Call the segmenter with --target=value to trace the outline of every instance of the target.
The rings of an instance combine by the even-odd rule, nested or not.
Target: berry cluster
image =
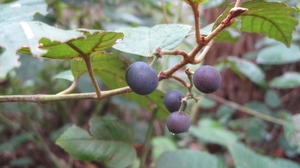
[[[159,79],[155,70],[149,65],[143,62],[136,62],[131,64],[128,69],[126,75],[126,79],[127,83],[132,90],[136,93],[141,95],[145,95],[149,94],[155,90],[158,85]],[[164,103],[166,107],[171,113],[168,118],[166,124],[169,131],[175,134],[181,133],[187,131],[191,125],[191,120],[187,114],[183,112],[185,109],[181,108],[182,104],[182,101],[185,97],[183,93],[177,90],[171,90],[166,93],[164,99]],[[204,93],[211,93],[215,91],[220,87],[222,79],[220,73],[214,67],[207,65],[202,66],[195,71],[193,75],[193,83],[196,88],[200,91]]]

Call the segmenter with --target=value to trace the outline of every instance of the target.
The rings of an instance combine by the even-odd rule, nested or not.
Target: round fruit
[[[193,82],[196,88],[200,91],[206,93],[211,93],[215,91],[220,87],[222,79],[221,76],[220,72],[215,69],[214,67],[207,65],[203,66],[202,66],[196,70],[193,76]]]
[[[170,114],[167,120],[167,127],[169,131],[175,134],[182,133],[187,131],[191,125],[191,121],[188,115],[183,112],[175,112]]]
[[[170,112],[174,112],[179,110],[181,104],[181,100],[184,96],[185,95],[181,92],[177,90],[172,90],[168,91],[164,97],[164,103],[166,107]]]
[[[136,62],[132,64],[131,64],[128,69],[126,73],[126,79],[127,83],[132,90],[136,93],[141,95],[145,95],[150,93],[154,91],[157,88],[158,84],[158,79],[157,74],[153,68],[147,64],[143,62]]]

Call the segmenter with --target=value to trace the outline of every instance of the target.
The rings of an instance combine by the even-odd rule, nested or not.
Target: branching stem
[[[205,37],[201,37],[200,30],[200,15],[198,9],[198,5],[194,5],[190,0],[189,3],[193,10],[195,21],[195,26],[197,45],[189,54],[184,51],[177,50],[171,51],[160,51],[155,54],[164,55],[182,55],[183,59],[171,68],[166,70],[159,73],[159,80],[170,78],[176,71],[188,64],[197,64],[202,62],[213,42],[211,42],[218,34],[231,24],[233,23],[233,19],[249,9],[239,7],[241,3],[241,0],[237,0],[235,6],[225,18],[209,35]],[[87,93],[71,94],[49,95],[16,95],[0,96],[0,102],[45,102],[65,100],[92,99],[100,99],[112,96],[127,93],[132,91],[129,87],[125,87],[107,91],[101,91],[94,74],[89,55],[84,53],[78,48],[70,42],[66,43],[77,52],[78,52],[85,62],[87,66],[88,71],[93,83],[97,93]],[[199,58],[195,58],[202,48],[207,45],[208,45],[203,51]]]
[[[93,69],[91,61],[90,55],[86,54],[83,52],[77,47],[70,42],[67,42],[68,45],[73,49],[80,54],[80,55],[84,60],[85,61],[88,72],[94,86],[96,90],[97,97],[100,99],[101,95],[101,90],[99,86],[95,75]]]

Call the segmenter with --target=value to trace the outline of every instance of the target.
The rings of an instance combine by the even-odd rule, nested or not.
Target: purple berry
[[[174,112],[179,110],[181,104],[181,100],[184,96],[185,95],[181,92],[177,90],[172,90],[168,91],[164,97],[164,103],[166,107],[170,112]]]
[[[127,83],[132,90],[136,93],[142,95],[150,94],[152,92],[157,88],[158,84],[158,79],[156,71],[150,66],[147,64],[143,62],[136,62],[132,64],[131,64],[128,69],[126,75],[126,79]]]
[[[211,93],[215,91],[220,87],[222,79],[221,76],[220,72],[215,69],[214,67],[207,65],[203,66],[202,66],[196,70],[193,76],[193,82],[196,88],[200,91],[204,93]]]
[[[175,134],[183,133],[184,132],[188,131],[188,130],[191,125],[191,121],[188,115],[182,112],[175,112],[170,114],[167,120],[167,127],[169,131]]]

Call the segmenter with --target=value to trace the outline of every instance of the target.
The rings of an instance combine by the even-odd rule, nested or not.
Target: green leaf
[[[300,119],[300,114],[297,115],[289,116],[286,123],[287,123],[284,128],[284,133],[286,138],[291,146],[295,149],[300,152],[300,125],[299,127]]]
[[[244,105],[249,108],[257,111],[263,113],[270,115],[272,114],[272,113],[268,106],[262,102],[256,101],[250,101],[252,102],[248,102],[248,103]]]
[[[203,109],[208,109],[213,108],[216,104],[216,102],[215,101],[204,96],[203,97],[202,95],[201,100],[199,103],[199,107]]]
[[[27,49],[20,50],[21,53],[30,54],[36,56],[40,56],[55,59],[69,59],[73,58],[80,57],[80,53],[70,46],[70,43],[74,45],[77,49],[81,51],[82,53],[90,55],[94,52],[101,52],[114,45],[117,40],[124,37],[122,33],[101,31],[95,30],[82,29],[74,30],[64,30],[60,29],[38,22],[28,22],[27,25],[27,30],[33,32],[36,38],[32,41],[36,44],[34,45],[29,45],[31,50]]]
[[[107,140],[117,140],[129,143],[132,143],[133,141],[133,131],[132,127],[128,124],[121,121],[111,120],[103,120],[99,118],[92,118],[90,121],[90,133],[98,139]]]
[[[258,66],[251,62],[247,60],[238,58],[236,57],[227,57],[227,59],[226,60],[229,66],[229,68],[235,72],[240,75],[246,76],[248,79],[261,87],[265,87],[266,86],[265,75],[264,73]]]
[[[47,14],[47,6],[44,0],[20,0],[12,3],[4,4],[0,5],[0,25],[1,29],[0,38],[0,48],[3,47],[4,49],[3,53],[0,52],[0,78],[4,78],[9,71],[16,67],[20,67],[19,57],[15,52],[27,41],[22,30],[22,25],[23,27],[25,21],[33,20],[34,15],[38,12],[42,14]]]
[[[281,100],[277,92],[276,92],[272,90],[268,90],[265,96],[265,103],[269,106],[273,108],[275,108],[279,106],[280,106],[281,102]]]
[[[16,148],[17,148],[22,144],[30,140],[32,136],[32,134],[26,133],[21,133],[23,134],[18,134],[14,136],[8,140],[7,139],[4,143],[0,144],[0,151],[2,151],[9,154],[14,152]]]
[[[91,58],[95,75],[101,79],[109,89],[114,89],[122,87],[127,86],[125,79],[125,73],[128,66],[123,62],[121,60],[116,54],[93,53]],[[162,118],[166,118],[169,113],[165,106],[164,107],[163,101],[164,93],[158,90],[157,90],[152,93],[148,95],[140,95],[133,93],[129,93],[121,95],[137,103],[142,107],[150,111],[153,111],[153,105],[157,105],[159,109],[157,115]],[[85,63],[81,58],[76,58],[71,61],[71,68],[73,75],[77,78],[87,71]]]
[[[68,129],[57,139],[56,144],[63,148],[67,152],[76,158],[81,160],[90,161],[94,160],[103,161],[107,166],[112,167],[124,168],[132,164],[136,156],[136,153],[132,144],[123,141],[118,139],[101,136],[100,138],[91,136],[84,130],[76,126],[73,126]]]
[[[156,161],[161,155],[162,154],[167,151],[174,151],[178,148],[177,147],[174,141],[173,142],[170,138],[164,137],[155,137],[153,138],[151,143],[153,147],[152,152],[152,158]]]
[[[241,21],[240,31],[247,32],[254,32],[258,33],[263,34],[269,37],[277,40],[283,43],[287,46],[290,46],[292,38],[292,34],[295,29],[298,22],[297,18],[292,17],[292,13],[296,13],[297,9],[288,7],[287,5],[283,3],[274,2],[254,1],[242,3],[242,7],[250,9],[245,12],[239,17]],[[218,18],[214,27],[221,23],[222,20],[226,17],[233,5],[226,9],[222,16]]]
[[[290,48],[288,48],[282,44],[276,44],[278,45],[273,45],[269,47],[262,49],[258,54],[256,61],[260,64],[282,64],[293,63],[299,61],[300,61],[300,50],[298,46],[294,44],[292,44]]]
[[[27,167],[31,166],[34,162],[30,157],[24,157],[16,159],[10,161],[9,164],[10,166],[15,167]]]
[[[190,133],[198,138],[207,142],[212,143],[223,145],[226,145],[237,142],[238,138],[238,136],[231,132],[227,130],[219,123],[215,121],[208,119],[203,119],[199,122],[198,126],[192,126],[189,130]]]
[[[299,165],[293,162],[283,159],[272,159],[270,158],[256,153],[240,143],[236,143],[232,144],[228,147],[231,154],[234,160],[236,167],[237,168],[286,168],[299,168]]]
[[[217,157],[208,153],[194,150],[180,150],[176,151],[164,152],[159,159],[157,163],[156,168],[222,168],[221,164],[217,158]]]
[[[293,162],[283,159],[277,159],[271,158],[258,154],[239,142],[238,143],[238,138],[233,132],[229,131],[224,128],[218,123],[211,120],[201,120],[198,127],[192,127],[190,130],[192,134],[201,140],[204,140],[211,143],[216,143],[224,146],[228,148],[231,154],[235,164],[235,168],[281,168],[285,167],[294,168],[299,168],[299,165]],[[184,167],[186,166],[181,166]]]
[[[57,74],[52,78],[54,79],[64,79],[70,81],[74,81],[74,77],[71,70],[65,70],[67,71],[63,71]]]
[[[236,111],[236,110],[226,105],[223,105],[219,106],[219,107],[216,112],[216,117],[217,115],[218,119],[221,123],[225,123],[229,121],[232,116]]]
[[[281,76],[277,77],[271,80],[270,85],[272,87],[280,89],[284,89],[295,88],[300,86],[300,73],[296,72],[286,72]]]
[[[150,28],[148,27],[126,28],[122,28],[115,31],[119,32],[123,32],[125,37],[124,36],[124,40],[114,46],[114,48],[123,52],[134,54],[147,57],[152,57],[157,48],[161,48],[164,50],[170,50],[174,48],[181,42],[184,40],[191,30],[191,26],[187,25],[177,24],[161,24]]]

